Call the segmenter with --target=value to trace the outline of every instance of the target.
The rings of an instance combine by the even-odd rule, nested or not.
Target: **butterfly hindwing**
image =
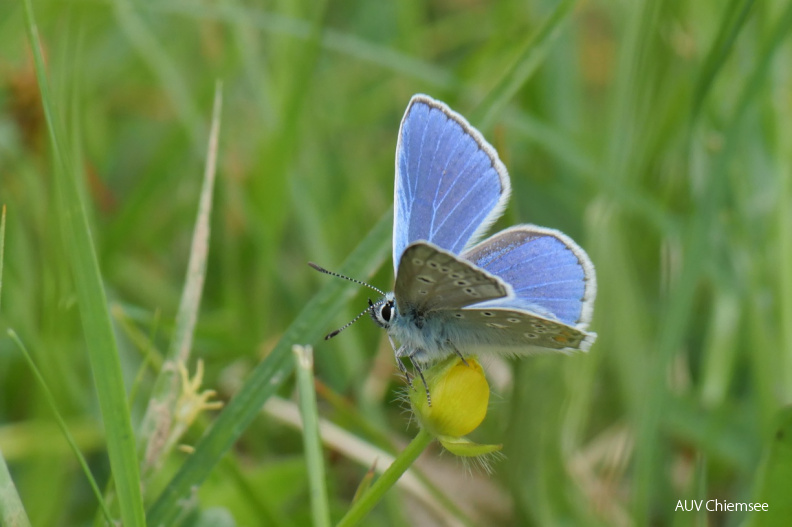
[[[596,288],[596,279],[594,268],[585,252],[569,238],[558,231],[529,225],[518,225],[491,236],[462,255],[479,267],[501,278],[513,288],[514,298],[496,300],[488,303],[487,307],[519,308],[585,330],[590,320]]]
[[[409,244],[420,239],[458,255],[502,213],[510,192],[510,184],[507,172],[493,148],[465,119],[442,103],[424,95],[416,95],[411,99],[400,126],[396,157],[395,204],[393,239],[394,268],[398,270],[401,257]]]
[[[511,292],[509,287],[502,280],[447,251],[427,242],[419,241],[408,246],[405,250],[398,269],[395,287],[395,296],[399,312],[405,314],[409,311],[418,313],[422,315],[433,310],[461,308],[484,301],[507,297]]]
[[[451,343],[462,352],[491,352],[518,355],[546,351],[557,351],[566,352],[578,350],[588,351],[597,335],[530,312],[517,309],[491,308],[469,308],[448,310],[443,316],[446,333]]]

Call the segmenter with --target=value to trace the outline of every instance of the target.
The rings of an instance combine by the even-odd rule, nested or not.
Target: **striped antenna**
[[[385,302],[385,300],[379,301],[381,302],[373,303],[369,298],[369,307],[367,308],[355,317],[349,322],[343,326],[331,332],[325,336],[325,340],[328,340],[334,337],[354,323],[365,314],[371,311],[375,307]]]
[[[308,262],[308,265],[314,269],[325,274],[350,281],[357,284],[365,286],[377,292],[382,296],[386,296],[384,292],[377,288],[369,284],[332,271],[330,271],[312,262]],[[370,299],[368,300],[369,306],[345,325],[331,332],[325,336],[325,340],[328,340],[334,337],[357,321],[365,314],[372,311],[371,310],[375,307],[387,301],[384,299],[374,303]]]
[[[379,289],[369,284],[364,282],[326,269],[313,262],[308,262],[309,266],[318,271],[329,275],[347,280],[357,284],[365,286],[377,292],[382,296],[385,296],[385,293]]]

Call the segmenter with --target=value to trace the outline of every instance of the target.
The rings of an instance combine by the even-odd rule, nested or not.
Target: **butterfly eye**
[[[397,313],[395,303],[392,298],[387,298],[376,303],[370,302],[369,310],[367,310],[374,322],[382,328],[389,329],[393,320],[397,317]]]
[[[391,302],[386,302],[382,307],[380,313],[381,318],[386,322],[390,322],[392,315],[392,306]]]

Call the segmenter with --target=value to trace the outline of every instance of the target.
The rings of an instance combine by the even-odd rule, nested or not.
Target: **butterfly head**
[[[369,314],[377,325],[385,329],[388,329],[397,316],[397,309],[393,293],[387,293],[381,300],[375,303],[369,299]]]

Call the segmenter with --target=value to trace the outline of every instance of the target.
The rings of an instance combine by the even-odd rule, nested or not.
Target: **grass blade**
[[[2,286],[3,272],[4,250],[5,240],[6,218],[6,206],[4,203],[2,207],[2,212],[0,218],[0,308],[2,305]]]
[[[30,522],[10,474],[1,450],[0,448],[0,524],[4,526],[13,527],[30,527]]]
[[[312,299],[297,317],[271,352],[253,371],[243,386],[217,418],[213,426],[197,445],[194,453],[180,469],[148,512],[149,524],[153,526],[168,525],[178,513],[179,501],[188,495],[193,488],[202,482],[255,417],[263,404],[286,380],[294,369],[294,363],[290,356],[292,346],[301,342],[313,344],[321,340],[330,321],[347,297],[343,292],[351,290],[353,284],[340,280],[328,280],[323,288]],[[367,277],[384,262],[390,248],[392,221],[392,211],[384,215],[338,270],[345,275]]]
[[[489,128],[505,106],[532,75],[547,55],[548,51],[559,35],[564,23],[568,18],[577,0],[563,0],[543,25],[529,37],[522,52],[517,60],[495,87],[491,90],[476,110],[470,114],[470,121],[482,129]]]
[[[10,337],[16,344],[31,370],[36,380],[39,384],[45,397],[46,402],[53,413],[57,424],[75,455],[96,497],[103,514],[108,524],[113,524],[113,518],[106,504],[98,485],[91,472],[87,462],[59,411],[54,397],[41,373],[24,345],[14,330],[9,329],[8,333]]]
[[[747,20],[754,2],[750,0],[732,0],[725,10],[722,24],[719,25],[720,30],[706,58],[697,82],[693,97],[691,116],[694,120],[698,115],[705,99],[714,81],[733,48],[736,39]]]
[[[104,287],[87,218],[83,197],[78,185],[77,176],[64,160],[56,121],[31,1],[25,0],[26,28],[33,53],[35,69],[54,159],[54,170],[59,206],[66,243],[68,260],[73,276],[88,353],[104,425],[111,468],[116,489],[123,524],[128,527],[142,526],[145,522],[134,436],[130,420],[118,350],[109,315]]]
[[[766,456],[757,476],[758,489],[754,499],[755,503],[768,503],[768,511],[764,513],[749,514],[747,525],[752,526],[771,527],[787,525],[792,514],[792,502],[789,498],[789,490],[792,483],[792,408],[785,408],[779,412],[777,425],[774,431],[772,439],[768,442]]]
[[[142,60],[146,61],[150,68],[158,77],[161,85],[168,95],[179,116],[186,131],[190,136],[194,144],[198,144],[196,131],[201,129],[200,125],[201,121],[199,114],[190,96],[190,91],[175,65],[170,59],[170,54],[151,31],[135,10],[135,3],[128,0],[113,0],[112,4],[119,26],[139,54]]]
[[[330,526],[330,517],[325,479],[325,469],[318,424],[318,416],[313,371],[313,349],[309,346],[304,346],[295,345],[292,350],[295,358],[300,409],[303,426],[303,438],[310,488],[312,516],[314,526]]]
[[[222,107],[222,85],[218,82],[216,87],[206,163],[196,222],[193,233],[190,255],[185,283],[177,314],[174,334],[163,366],[157,378],[149,404],[141,426],[141,450],[145,452],[143,464],[144,473],[157,465],[169,453],[160,448],[164,445],[158,441],[151,441],[151,437],[168,437],[168,430],[172,425],[171,417],[180,392],[179,371],[177,364],[187,364],[191,350],[193,334],[197,320],[206,272],[206,264],[209,248],[210,228],[209,224],[217,162],[217,155]],[[166,411],[169,418],[163,418]]]
[[[16,488],[12,479],[1,450],[0,448],[0,524],[17,527],[29,527],[30,523]],[[6,206],[3,204],[0,219],[0,298],[2,298],[2,283],[4,252],[6,217]]]

